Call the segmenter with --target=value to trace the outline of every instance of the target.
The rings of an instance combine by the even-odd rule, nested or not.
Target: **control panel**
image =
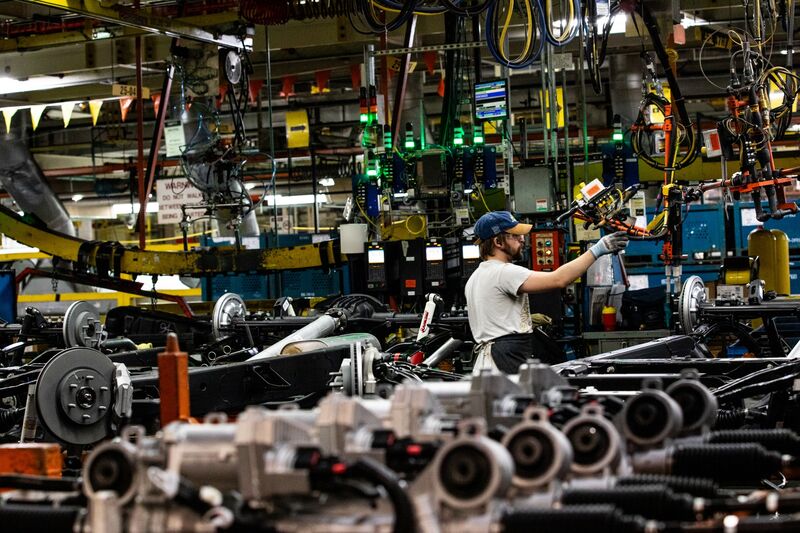
[[[535,231],[531,233],[532,269],[536,271],[553,271],[561,265],[561,236],[559,232],[554,230],[546,231]]]
[[[445,286],[445,252],[443,243],[435,239],[431,239],[426,242],[425,257],[425,278],[426,288],[433,291],[439,290]]]
[[[387,287],[386,252],[382,244],[378,242],[371,242],[367,247],[367,288],[371,290],[385,290]]]
[[[462,244],[461,249],[461,265],[462,269],[461,274],[461,278],[465,283],[481,262],[480,256],[479,246],[475,244]]]

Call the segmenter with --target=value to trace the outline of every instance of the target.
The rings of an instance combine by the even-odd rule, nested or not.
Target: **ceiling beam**
[[[209,43],[227,48],[242,49],[244,44],[235,36],[212,33],[200,27],[186,23],[176,19],[165,18],[153,15],[147,8],[135,9],[123,6],[102,7],[97,0],[19,0],[26,3],[57,9],[79,14],[102,21],[128,27],[139,28],[149,32],[165,35],[175,38],[180,38]]]

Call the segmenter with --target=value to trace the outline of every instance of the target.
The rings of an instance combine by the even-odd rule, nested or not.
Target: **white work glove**
[[[617,253],[625,249],[628,244],[629,239],[626,233],[622,231],[620,231],[605,236],[602,238],[589,249],[596,259],[607,254]]]

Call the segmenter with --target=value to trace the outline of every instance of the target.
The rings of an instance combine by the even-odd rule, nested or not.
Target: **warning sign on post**
[[[158,206],[158,212],[157,223],[162,224],[176,224],[180,222],[182,218],[181,205],[198,205],[203,203],[203,194],[196,188],[185,178],[170,178],[156,181],[156,190]],[[205,210],[201,208],[199,209],[190,209],[186,212],[192,219],[203,215]]]
[[[719,132],[716,130],[705,130],[701,133],[703,134],[704,145],[706,149],[706,156],[710,158],[715,157],[719,157],[722,153]]]

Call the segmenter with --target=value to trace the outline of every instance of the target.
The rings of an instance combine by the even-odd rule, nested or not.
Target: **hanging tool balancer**
[[[765,69],[766,65],[761,55],[751,50],[747,41],[741,44],[744,63],[742,79],[732,69],[727,102],[729,116],[717,123],[723,154],[726,159],[735,159],[737,150],[741,169],[729,179],[725,179],[717,185],[728,188],[736,197],[749,192],[754,203],[757,219],[763,222],[771,218],[780,219],[797,211],[797,203],[787,202],[784,188],[792,183],[797,177],[791,173],[797,169],[776,169],[771,144],[775,135],[781,135],[785,129],[776,124],[782,116],[783,105],[771,110],[769,95],[769,82],[784,85],[780,88],[789,99],[789,110],[797,93],[797,84],[792,73],[780,68]],[[762,196],[762,190],[766,198],[766,211]],[[714,187],[704,186],[704,190]]]

